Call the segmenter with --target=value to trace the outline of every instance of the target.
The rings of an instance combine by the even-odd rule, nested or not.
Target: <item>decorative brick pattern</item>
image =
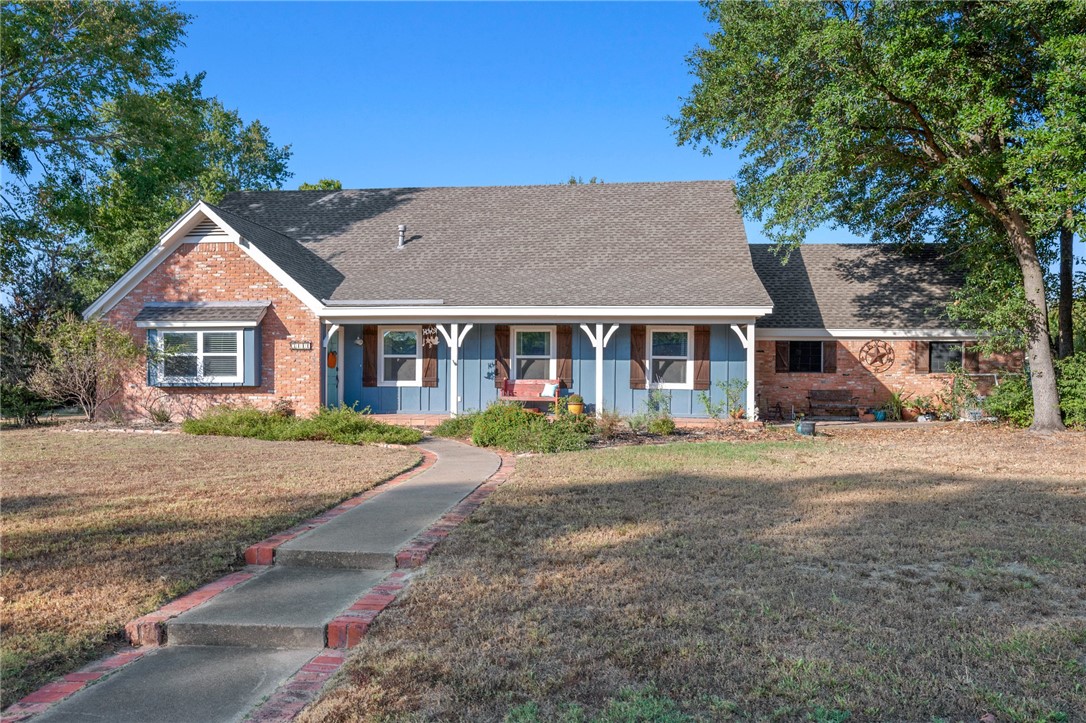
[[[289,401],[299,415],[311,415],[321,405],[321,325],[316,315],[233,242],[216,243],[183,244],[160,264],[111,310],[104,317],[118,328],[128,331],[140,345],[146,342],[145,330],[135,327],[135,317],[147,302],[216,301],[251,301],[268,300],[273,302],[261,324],[261,385],[254,387],[157,388],[146,386],[146,368],[134,369],[126,382],[123,393],[112,406],[124,416],[134,418],[146,415],[145,407],[153,401],[167,406],[176,417],[193,416],[212,405],[229,403],[267,408],[280,398]],[[290,341],[310,341],[313,348],[307,351],[290,350]]]
[[[292,720],[301,712],[304,707],[314,700],[327,682],[344,663],[346,655],[344,651],[326,648],[277,689],[270,697],[246,718],[247,723],[281,723]]]
[[[389,489],[413,477],[431,467],[436,461],[436,454],[418,447],[423,457],[419,464],[412,468],[364,493],[352,498],[321,514],[283,532],[279,533],[249,547],[244,554],[245,563],[252,565],[269,565],[274,563],[276,549],[283,544],[331,520]]]
[[[327,627],[327,647],[331,649],[348,649],[358,644],[378,615],[393,602],[406,587],[411,573],[406,571],[396,571],[389,574],[382,583],[370,589],[368,593],[354,603],[342,614],[331,621]]]
[[[109,657],[96,661],[76,672],[65,675],[35,691],[7,708],[0,717],[1,723],[14,723],[25,720],[46,710],[89,684],[142,657],[147,651],[136,649],[126,649]]]
[[[245,570],[229,574],[165,605],[153,612],[131,621],[124,626],[125,634],[131,644],[136,647],[164,645],[166,636],[165,622],[209,600],[222,592],[250,579],[264,570],[260,567],[249,566]]]
[[[874,407],[884,404],[893,392],[902,390],[913,395],[935,396],[946,389],[951,379],[949,374],[917,373],[913,340],[886,340],[894,350],[894,363],[883,372],[876,373],[864,366],[859,359],[860,350],[870,338],[838,340],[837,373],[777,373],[775,365],[775,340],[756,340],[755,385],[761,411],[764,417],[770,407],[780,403],[786,419],[794,406],[796,413],[808,413],[808,393],[813,389],[849,389],[859,400],[859,405]],[[1022,369],[1022,357],[1018,354],[979,358],[979,374],[973,376],[982,394],[995,383],[995,375]]]
[[[499,469],[473,492],[443,516],[437,522],[411,541],[396,554],[396,568],[415,568],[425,563],[433,549],[457,526],[469,516],[493,493],[496,488],[506,481],[515,469],[516,457],[503,453]]]

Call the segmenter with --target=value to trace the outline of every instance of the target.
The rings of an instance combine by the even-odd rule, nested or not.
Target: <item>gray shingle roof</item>
[[[749,249],[731,181],[694,182],[318,191],[233,192],[219,204],[223,218],[319,298],[341,301],[440,299],[447,305],[522,306],[619,305],[642,306],[766,306],[771,301],[750,263]],[[406,247],[397,250],[397,225],[406,223]]]
[[[931,248],[906,254],[875,244],[805,244],[793,252],[787,264],[782,266],[771,245],[751,244],[753,265],[773,300],[774,312],[757,323],[760,328],[829,328],[834,329],[901,328],[928,329],[954,327],[944,312],[954,292],[962,284],[962,275],[952,270]]]
[[[260,321],[271,301],[259,301],[257,302],[159,302],[146,304],[136,316],[135,322],[209,322],[218,321],[242,323],[255,323]]]

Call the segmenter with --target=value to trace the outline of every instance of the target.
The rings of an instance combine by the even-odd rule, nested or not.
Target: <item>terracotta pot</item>
[[[910,422],[915,421],[920,415],[920,411],[917,409],[910,408],[906,408],[902,410],[902,420]]]
[[[876,419],[876,415],[873,413],[864,413],[859,416],[860,422],[874,422]]]

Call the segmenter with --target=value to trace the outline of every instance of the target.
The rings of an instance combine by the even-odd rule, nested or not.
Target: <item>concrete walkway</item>
[[[420,445],[438,455],[435,465],[277,549],[276,565],[167,622],[167,644],[63,701],[34,719],[42,721],[109,721],[113,723],[210,723],[240,720],[325,647],[327,624],[378,583],[395,567],[395,553],[498,470],[501,460],[493,453],[448,440],[428,440]]]

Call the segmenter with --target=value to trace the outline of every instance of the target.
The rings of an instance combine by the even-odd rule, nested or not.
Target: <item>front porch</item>
[[[643,410],[653,389],[662,390],[670,399],[672,416],[677,419],[708,419],[702,395],[717,405],[726,398],[719,384],[741,379],[746,385],[744,408],[750,414],[754,409],[754,327],[751,319],[727,320],[705,324],[699,319],[668,319],[662,323],[610,323],[594,321],[546,324],[535,319],[521,323],[462,322],[442,323],[397,319],[367,324],[365,320],[324,321],[322,374],[323,400],[329,406],[342,404],[368,410],[396,423],[428,427],[451,415],[483,409],[498,399],[505,380],[559,379],[561,397],[577,394],[583,397],[589,414],[606,410],[629,416]]]

